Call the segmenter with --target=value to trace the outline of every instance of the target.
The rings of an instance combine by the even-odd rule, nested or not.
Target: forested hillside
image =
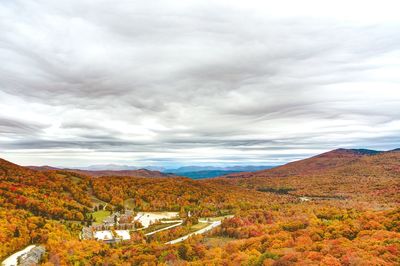
[[[58,219],[78,220],[79,221],[84,220],[84,215],[91,207],[91,201],[87,192],[90,181],[88,177],[75,175],[73,179],[71,174],[67,172],[48,171],[44,172],[39,172],[13,164],[4,160],[0,160],[0,200],[1,206],[10,206],[15,208],[28,210],[34,214],[44,217]]]
[[[400,265],[400,258],[400,153],[395,151],[378,153],[356,150],[336,150],[315,157],[265,171],[235,175],[223,178],[200,180],[178,177],[153,177],[113,176],[93,177],[73,172],[50,169],[43,171],[35,171],[2,160],[0,166],[0,257],[3,258],[31,243],[45,245],[46,253],[42,260],[42,265],[280,265]],[[157,211],[176,211],[185,222],[181,225],[148,237],[141,231],[132,231],[130,241],[111,244],[93,240],[81,240],[79,236],[82,226],[92,222],[99,205],[108,210]],[[212,219],[223,216],[222,224],[205,234],[194,236],[181,243],[171,245],[166,242],[189,233],[200,219]]]
[[[233,184],[262,191],[271,191],[269,192],[283,191],[287,194],[300,196],[323,197],[333,197],[344,200],[357,199],[357,202],[365,202],[371,205],[378,203],[386,204],[390,202],[394,204],[400,203],[400,198],[399,194],[400,188],[400,152],[396,151],[382,152],[373,152],[362,150],[350,150],[340,149],[337,150],[268,170],[250,173],[243,173],[214,180],[214,182],[227,183]]]
[[[345,165],[347,165],[358,160],[358,159],[375,155],[380,154],[381,152],[372,150],[360,149],[338,149],[328,152],[306,159],[293,162],[277,167],[270,169],[260,171],[244,173],[229,175],[226,177],[240,177],[244,178],[255,177],[261,177],[259,176],[268,177],[270,176],[275,177],[283,177],[301,175],[307,175],[314,174],[339,167]]]
[[[101,177],[93,180],[93,187],[95,195],[100,199],[116,206],[123,206],[125,201],[130,200],[137,210],[154,211],[166,210],[173,211],[179,211],[183,209],[199,212],[200,216],[207,216],[223,211],[232,211],[244,207],[259,206],[289,200],[273,194],[266,194],[245,188],[227,184],[219,184],[212,182],[194,180],[187,178],[159,178],[156,180],[149,178],[119,177]]]

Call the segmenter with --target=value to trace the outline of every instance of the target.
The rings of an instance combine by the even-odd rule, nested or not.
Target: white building
[[[102,231],[96,231],[94,234],[94,238],[97,240],[103,241],[107,243],[111,243],[118,242],[125,240],[130,240],[130,235],[129,230],[118,230],[114,231],[116,233],[115,234],[110,230],[106,230]]]

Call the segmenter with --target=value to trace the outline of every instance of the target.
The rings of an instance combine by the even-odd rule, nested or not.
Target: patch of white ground
[[[144,228],[146,228],[150,225],[154,223],[163,219],[178,219],[179,217],[177,212],[140,212],[135,216],[134,220],[140,221]]]

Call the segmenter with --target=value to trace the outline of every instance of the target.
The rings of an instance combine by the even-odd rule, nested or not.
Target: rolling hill
[[[263,191],[278,192],[286,191],[287,194],[313,197],[347,199],[356,199],[359,201],[373,202],[382,204],[388,201],[400,203],[400,197],[398,191],[400,191],[400,152],[396,151],[379,152],[368,150],[354,150],[338,149],[333,151],[271,169],[262,171],[229,175],[218,179],[222,182],[234,184]]]
[[[306,159],[293,162],[280,166],[270,169],[260,171],[252,172],[241,173],[230,175],[225,176],[231,178],[237,178],[239,177],[244,178],[264,176],[267,177],[283,177],[299,175],[306,175],[313,174],[337,167],[339,167],[355,161],[360,158],[368,156],[376,155],[382,153],[378,151],[364,149],[338,149],[328,152]]]
[[[75,176],[74,179],[70,176],[58,173],[55,171],[38,171],[17,165],[0,158],[0,205],[10,205],[20,209],[28,210],[35,214],[45,217],[60,219],[78,220],[80,221],[85,219],[84,214],[90,210],[92,204],[88,193],[89,180],[87,177]]]
[[[147,178],[152,177],[150,178],[171,177],[176,177],[176,175],[169,173],[165,173],[158,171],[150,170],[146,169],[128,170],[89,170],[73,169],[69,169],[59,168],[47,166],[28,166],[28,168],[39,171],[46,171],[53,170],[68,171],[68,172],[80,174],[94,177],[109,176],[125,176],[140,177]]]
[[[134,177],[151,178],[172,177],[176,177],[176,175],[168,173],[163,173],[163,172],[144,169],[132,170],[119,170],[115,171],[111,170],[101,170],[93,171],[87,170],[65,169],[68,171],[81,174],[89,175],[94,177],[111,176],[129,176]]]

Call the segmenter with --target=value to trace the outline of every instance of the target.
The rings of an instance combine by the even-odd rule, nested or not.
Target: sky
[[[184,0],[153,1],[111,0],[58,0],[20,1],[0,0],[0,157],[24,165],[47,165],[71,167],[99,164],[113,164],[173,166],[186,165],[275,165],[303,158],[336,148],[365,148],[386,150],[400,147],[400,7],[399,1],[324,1]]]

